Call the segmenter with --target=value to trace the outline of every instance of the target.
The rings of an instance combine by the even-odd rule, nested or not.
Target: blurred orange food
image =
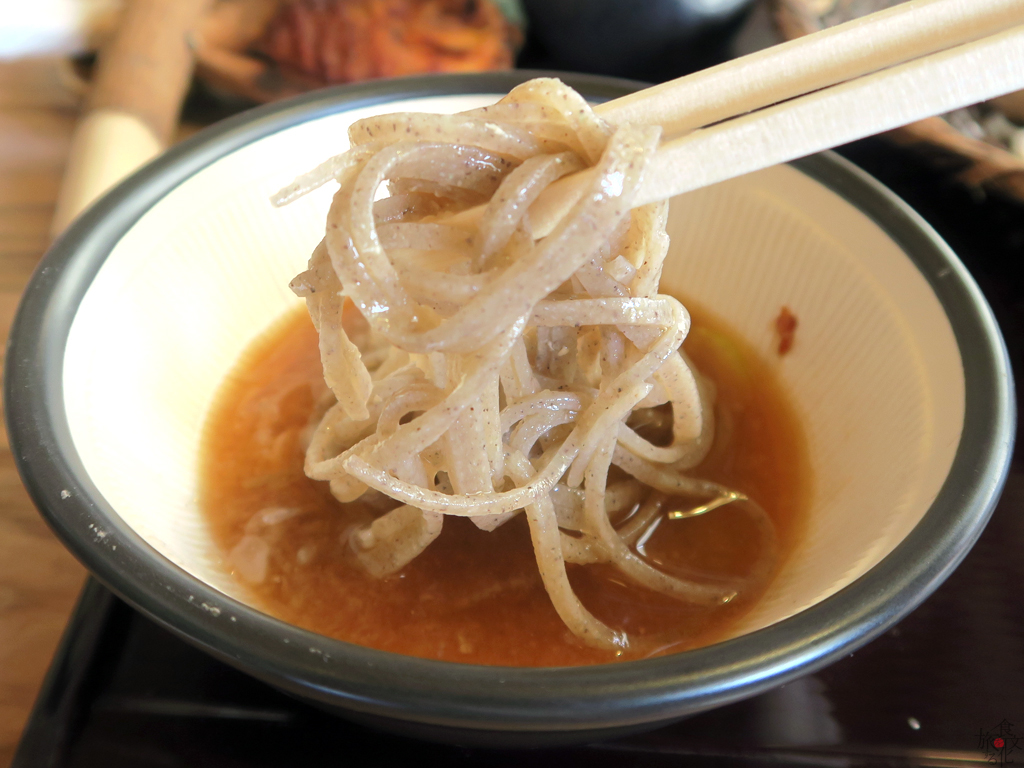
[[[268,26],[259,49],[279,64],[328,83],[337,83],[432,72],[461,72],[508,68],[512,66],[517,31],[490,0],[296,0],[284,5]]]

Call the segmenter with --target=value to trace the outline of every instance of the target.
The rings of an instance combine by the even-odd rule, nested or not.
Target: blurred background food
[[[197,74],[207,83],[229,93],[264,103],[327,85],[427,73],[468,72],[511,68],[522,41],[523,16],[517,3],[488,0],[222,0],[214,4],[196,39]]]
[[[747,52],[862,16],[904,0],[613,0],[215,0],[189,42],[195,57],[195,79],[185,106],[185,124],[202,125],[252,105],[291,96],[327,85],[426,73],[483,71],[513,67],[582,71],[650,81],[667,80]],[[992,191],[1024,201],[1024,95],[1018,94],[893,131],[889,136],[977,191]],[[126,0],[41,0],[12,6],[13,13],[0,27],[0,58],[49,60],[46,74],[33,70],[67,106],[80,102],[89,90],[95,53],[114,32]]]

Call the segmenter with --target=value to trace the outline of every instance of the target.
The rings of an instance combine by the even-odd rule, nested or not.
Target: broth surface
[[[222,385],[206,421],[203,442],[200,502],[226,566],[249,589],[253,605],[285,621],[333,638],[407,655],[468,663],[515,666],[564,666],[599,663],[681,651],[729,638],[732,625],[762,596],[769,582],[713,609],[691,605],[628,583],[613,566],[567,566],[573,590],[598,619],[629,634],[634,647],[622,654],[585,647],[559,619],[542,584],[523,514],[491,533],[478,530],[469,519],[447,516],[439,538],[397,574],[378,580],[357,565],[347,543],[349,531],[378,515],[360,502],[342,505],[331,496],[327,484],[310,480],[303,474],[304,442],[316,404],[325,392],[315,331],[302,306],[284,316],[249,347]],[[810,475],[803,432],[769,361],[763,360],[724,324],[686,302],[694,323],[683,347],[700,371],[717,385],[716,440],[709,456],[691,473],[744,492],[768,511],[778,534],[781,565],[800,539],[809,497]],[[667,573],[743,576],[755,559],[760,539],[744,511],[729,505],[702,516],[680,520],[663,519],[644,545],[643,555]],[[701,501],[681,499],[664,509],[688,509]]]

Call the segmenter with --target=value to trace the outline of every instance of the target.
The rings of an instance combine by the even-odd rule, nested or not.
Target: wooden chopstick
[[[807,155],[1024,88],[1024,25],[834,86],[691,133],[662,145],[654,157],[633,205],[667,199],[698,188]],[[563,178],[546,188],[529,209],[534,237],[547,236],[580,197],[593,173],[588,170]],[[475,209],[459,215],[459,221],[467,221],[476,214]]]
[[[859,139],[1024,88],[1024,24],[1003,32],[841,84],[695,132],[660,146],[633,204],[638,205],[659,200]]]
[[[644,90],[597,108],[606,119],[654,123],[663,119],[674,133],[719,120],[724,121],[665,143],[659,149],[635,205],[668,198],[704,186],[1024,88],[1024,42],[1019,25],[1024,24],[1024,0],[913,0],[905,4],[669,83]],[[529,208],[534,237],[546,236],[582,195],[593,172],[582,171],[551,184]],[[451,223],[466,225],[478,218],[483,206],[450,217]]]
[[[665,139],[776,103],[975,40],[1024,23],[1024,0],[911,0],[904,4],[816,33],[599,105],[594,111],[613,124],[625,122],[662,125]]]

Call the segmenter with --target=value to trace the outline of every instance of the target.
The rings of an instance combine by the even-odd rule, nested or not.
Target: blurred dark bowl
[[[520,58],[521,66],[541,67],[656,81],[668,79],[709,66],[726,58],[725,47],[752,0],[645,0],[641,3],[622,0],[524,0],[529,19],[527,47]]]

